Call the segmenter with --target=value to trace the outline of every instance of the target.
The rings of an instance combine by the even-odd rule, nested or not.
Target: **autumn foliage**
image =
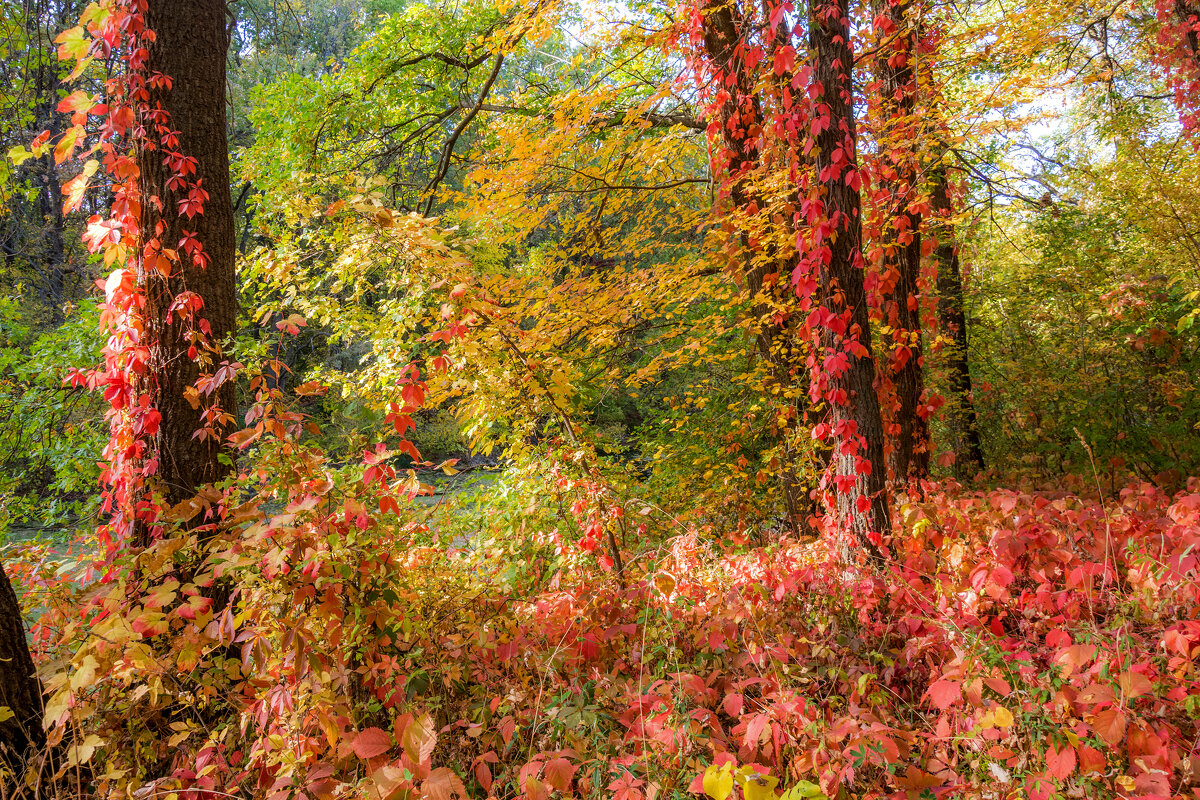
[[[371,800],[612,797],[622,800],[1200,798],[1200,500],[1195,289],[1197,14],[1185,1],[1101,14],[1059,3],[955,9],[919,0],[874,3],[707,0],[594,11],[556,2],[371,3],[370,36],[318,43],[336,55],[279,68],[255,14],[226,25],[223,2],[185,19],[160,0],[97,0],[53,42],[72,90],[53,100],[62,125],[10,150],[10,162],[65,170],[60,207],[78,214],[96,284],[93,350],[67,356],[18,336],[19,303],[0,303],[0,391],[19,400],[90,390],[95,405],[61,411],[71,430],[107,428],[107,445],[76,444],[97,479],[67,533],[6,544],[4,568],[23,604],[43,695],[45,745],[0,769],[5,797]],[[191,154],[224,108],[228,64],[276,72],[232,111],[234,200],[221,119],[217,158]],[[1035,103],[1061,94],[1090,133],[1048,155],[1020,136],[1042,125],[1061,143],[1075,134]],[[22,477],[20,519],[36,517],[39,490]],[[29,439],[32,400],[2,421]]]
[[[76,736],[71,758],[91,763],[101,791],[120,792],[145,769],[160,790],[338,797],[418,791],[431,796],[612,794],[633,798],[700,790],[706,765],[732,764],[806,797],[968,795],[988,787],[1048,798],[1065,792],[1096,796],[1176,796],[1194,783],[1196,649],[1200,646],[1195,550],[1200,533],[1200,492],[1194,484],[1172,498],[1149,484],[1133,484],[1101,502],[1082,485],[1066,490],[972,492],[952,483],[929,487],[925,501],[900,508],[901,523],[887,543],[896,565],[883,575],[852,578],[832,566],[821,547],[790,542],[745,551],[695,528],[667,536],[655,554],[627,567],[625,585],[577,571],[527,576],[542,587],[514,591],[499,560],[482,565],[465,553],[422,545],[420,521],[383,523],[365,483],[338,484],[311,453],[277,481],[287,504],[266,519],[252,503],[231,515],[250,523],[212,555],[190,583],[169,579],[110,585],[93,591],[85,621],[67,600],[39,626],[42,645],[56,649],[64,635],[83,643],[49,696],[48,717],[58,735]],[[215,614],[201,590],[214,579],[240,586],[239,612]],[[147,574],[193,546],[181,541],[140,554],[139,567]]]

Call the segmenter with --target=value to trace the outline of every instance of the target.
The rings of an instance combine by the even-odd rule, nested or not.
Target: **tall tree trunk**
[[[211,395],[188,398],[202,374],[212,374],[222,359],[221,344],[234,334],[236,308],[235,275],[236,241],[230,187],[225,111],[226,57],[229,42],[225,0],[150,0],[146,26],[156,34],[145,69],[149,87],[148,111],[140,121],[145,130],[137,156],[143,212],[141,234],[144,249],[137,276],[146,296],[144,339],[150,349],[145,389],[162,419],[152,439],[149,457],[157,462],[155,487],[167,507],[193,497],[199,487],[220,480],[231,472],[233,452],[223,443],[229,420],[206,417],[214,407],[228,413],[236,412],[233,380],[226,380]],[[185,323],[175,303],[187,291],[204,301],[193,325]],[[181,201],[189,199],[188,183],[208,194],[201,213],[191,215]],[[181,159],[193,159],[195,173],[179,181]],[[143,523],[135,527],[136,543],[147,544],[151,533]],[[170,77],[170,89],[152,78],[157,74]],[[210,327],[200,341],[194,331],[203,331],[202,319]],[[178,260],[155,256],[176,250]],[[203,254],[184,242],[199,242]],[[165,120],[154,109],[166,111]]]
[[[918,285],[921,261],[921,213],[914,208],[919,177],[917,166],[917,127],[914,111],[917,89],[915,70],[916,32],[911,16],[911,0],[883,0],[877,4],[877,12],[890,22],[895,33],[883,33],[892,40],[882,46],[876,62],[883,129],[882,146],[883,183],[891,199],[883,230],[882,284],[887,299],[884,306],[888,331],[881,346],[888,360],[895,401],[884,411],[893,435],[888,459],[889,472],[899,487],[929,476],[929,433],[927,420],[920,410],[924,389],[923,358]]]
[[[834,462],[839,517],[863,547],[877,556],[876,541],[890,530],[889,501],[885,491],[884,434],[875,380],[867,302],[863,282],[861,202],[857,171],[856,136],[852,89],[853,54],[851,49],[848,0],[811,0],[809,34],[815,82],[820,91],[816,110],[821,124],[812,149],[818,185],[830,231],[817,247],[828,251],[818,254],[820,301],[830,322],[819,327],[823,362],[845,359],[845,367],[834,367],[823,395],[828,398],[834,430],[846,441],[835,446]],[[857,337],[858,348],[847,348],[846,337]],[[844,445],[859,436],[858,449]]]
[[[36,266],[41,278],[40,293],[50,315],[50,324],[55,325],[62,323],[66,273],[68,269],[65,244],[65,217],[63,209],[62,183],[53,153],[49,152],[30,164],[30,178],[40,186],[37,198],[37,215],[40,219],[36,236],[41,240]],[[65,14],[73,10],[64,8],[55,16],[52,8],[34,8],[27,19],[26,32],[30,39],[30,57],[38,60],[32,74],[34,128],[38,131],[49,130],[52,141],[57,141],[62,132],[62,116],[58,111],[60,80],[59,63],[48,44],[53,37],[51,30],[66,19]]]
[[[1200,76],[1200,3],[1195,0],[1174,0],[1174,11],[1179,23],[1184,27],[1183,33],[1186,45],[1186,52],[1192,62],[1192,66],[1198,76]]]
[[[28,751],[45,746],[45,737],[42,725],[43,708],[41,686],[35,674],[35,668],[29,651],[17,596],[4,570],[0,566],[0,705],[10,710],[12,715],[0,722],[0,762],[19,775]]]
[[[753,71],[744,61],[740,31],[746,26],[740,10],[733,0],[709,0],[703,4],[705,52],[726,94],[719,108],[722,143],[731,180],[729,196],[735,211],[747,218],[768,208],[769,202],[752,184],[752,172],[759,167],[762,156],[759,137],[766,125]],[[795,303],[789,280],[794,263],[778,256],[776,247],[768,245],[759,253],[751,246],[749,234],[742,232],[741,262],[746,291],[752,302],[750,313],[756,349],[768,365],[768,394],[778,404],[804,375],[796,340],[789,324],[780,312]],[[778,415],[772,414],[773,433],[780,448],[780,481],[789,522],[794,532],[801,535],[809,530],[807,522],[815,510],[809,495],[814,487],[799,479],[799,456],[792,441],[797,416],[793,413],[782,423]]]
[[[952,211],[945,164],[940,163],[934,168],[931,207],[938,226],[936,251],[939,325],[943,335],[948,341],[946,349],[950,397],[947,414],[950,423],[952,450],[955,454],[955,474],[961,478],[984,469],[985,465],[975,408],[972,397],[972,381],[969,369],[968,342],[958,244],[951,219]]]

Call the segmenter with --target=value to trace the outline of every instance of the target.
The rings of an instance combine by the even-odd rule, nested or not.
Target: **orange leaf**
[[[408,775],[407,771],[391,765],[387,765],[373,772],[370,777],[376,788],[379,800],[390,800],[396,798],[411,796],[411,784],[406,776]]]
[[[81,126],[75,126],[67,130],[55,148],[54,153],[55,164],[60,164],[67,160],[73,155],[81,130]]]
[[[1068,676],[1092,660],[1096,652],[1096,647],[1092,645],[1074,645],[1060,649],[1053,659],[1056,664],[1063,668]]]
[[[944,785],[945,781],[937,776],[910,765],[903,777],[898,776],[894,779],[897,787],[907,791],[910,795]]]
[[[544,773],[546,783],[565,794],[568,790],[576,768],[565,758],[555,758],[545,764]]]
[[[70,213],[79,210],[88,185],[88,176],[81,173],[72,178],[63,185],[62,190],[64,197],[63,209],[64,213]]]
[[[1091,717],[1090,722],[1091,726],[1100,737],[1111,746],[1115,747],[1123,741],[1126,728],[1126,719],[1124,714],[1119,708],[1111,707],[1098,712]]]
[[[428,800],[450,800],[453,795],[463,798],[467,797],[465,787],[459,777],[451,770],[445,767],[440,767],[431,771],[430,775],[421,784],[422,796]]]
[[[1149,693],[1153,692],[1153,682],[1141,673],[1127,671],[1122,673],[1119,678],[1119,682],[1123,696],[1126,700],[1136,698]]]
[[[402,745],[410,760],[419,765],[427,761],[433,752],[437,737],[433,719],[427,712],[407,726],[402,737]]]
[[[61,100],[57,106],[57,110],[64,113],[69,112],[87,112],[93,107],[94,103],[92,99],[82,90],[77,90]]]
[[[1107,768],[1107,763],[1105,755],[1100,751],[1096,749],[1082,744],[1078,749],[1078,756],[1080,772],[1083,774],[1098,773],[1103,773]]]

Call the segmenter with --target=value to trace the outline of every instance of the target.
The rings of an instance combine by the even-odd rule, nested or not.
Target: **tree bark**
[[[863,282],[861,202],[857,171],[856,134],[852,90],[853,53],[851,49],[848,0],[811,0],[809,34],[815,82],[820,91],[816,112],[822,123],[812,151],[825,216],[831,230],[820,245],[828,251],[819,255],[819,298],[829,324],[820,325],[820,345],[827,363],[845,356],[845,367],[832,369],[824,395],[828,398],[835,434],[842,440],[835,445],[834,464],[839,519],[868,553],[878,556],[877,539],[890,531],[890,509],[885,490],[884,435],[875,379],[867,302]],[[855,336],[860,346],[848,353],[846,338]],[[860,436],[859,448],[846,446]],[[834,328],[844,324],[845,332]]]
[[[927,421],[920,411],[924,391],[923,348],[919,310],[919,279],[921,260],[921,214],[912,207],[919,178],[917,166],[915,104],[917,90],[914,60],[916,53],[916,32],[909,17],[912,0],[881,0],[876,11],[891,22],[896,32],[889,45],[883,46],[876,61],[883,131],[881,146],[884,185],[892,202],[884,222],[881,272],[886,301],[884,305],[888,332],[884,337],[883,348],[888,358],[894,400],[885,411],[892,444],[888,457],[889,473],[898,487],[926,478],[929,471],[929,433]]]
[[[10,709],[13,715],[0,723],[0,761],[18,775],[30,750],[40,748],[46,744],[42,725],[43,709],[41,688],[29,650],[17,596],[4,570],[0,566],[0,706]]]
[[[1200,75],[1200,3],[1195,0],[1174,0],[1174,10],[1180,24],[1184,26],[1184,35],[1187,53],[1191,60],[1193,69],[1196,73]]]
[[[736,212],[747,216],[767,210],[770,201],[754,188],[750,174],[760,167],[762,155],[758,133],[767,126],[752,70],[744,62],[740,31],[746,26],[738,5],[730,0],[709,0],[702,7],[705,19],[704,42],[706,56],[720,77],[727,96],[718,109],[722,140],[730,181],[730,200]],[[768,393],[776,403],[800,380],[804,379],[798,344],[789,323],[777,312],[794,304],[795,295],[789,283],[794,260],[779,257],[774,247],[768,245],[765,252],[754,252],[748,233],[742,231],[741,266],[746,291],[752,302],[750,314],[756,349],[768,366]],[[809,532],[808,520],[815,511],[810,495],[815,486],[800,480],[799,457],[792,442],[797,415],[793,414],[782,424],[773,412],[772,431],[780,447],[780,482],[790,526],[798,536]]]
[[[65,224],[61,183],[52,151],[37,159],[37,180],[43,185],[38,194],[45,250],[41,270],[43,274],[43,297],[50,313],[52,325],[58,325],[62,320],[64,271],[66,264],[64,241]],[[35,112],[35,127],[39,130],[50,130],[51,140],[57,140],[62,131],[61,116],[57,111],[59,76],[51,59],[40,54],[41,58],[34,76],[34,86],[38,97]]]
[[[950,398],[947,413],[950,424],[952,450],[955,454],[955,473],[961,479],[986,468],[979,431],[977,416],[972,397],[972,381],[969,368],[968,341],[959,253],[954,228],[950,220],[952,212],[945,165],[939,163],[932,174],[934,179],[931,208],[939,226],[935,253],[938,269],[938,311],[939,325],[947,341],[946,354]]]
[[[229,42],[225,0],[150,0],[146,26],[156,34],[145,69],[149,87],[148,110],[139,121],[142,128],[137,158],[142,204],[141,237],[144,249],[137,276],[146,296],[144,338],[150,351],[144,389],[162,419],[152,439],[148,457],[157,462],[154,487],[167,508],[194,496],[200,487],[221,480],[232,471],[233,451],[223,443],[230,418],[213,418],[213,409],[235,413],[234,381],[228,379],[209,395],[192,392],[202,375],[210,375],[222,361],[222,345],[234,334],[236,309],[235,276],[236,241],[230,187],[225,111],[226,57]],[[186,176],[188,183],[208,193],[201,214],[187,214],[188,187],[178,180],[180,158],[194,159],[195,174]],[[174,303],[188,291],[204,301],[192,324],[186,324]],[[135,543],[146,545],[153,535],[144,521],[135,526]],[[178,252],[167,268],[161,259],[150,258],[157,246],[162,253]],[[171,78],[170,88],[154,82],[157,73]],[[199,242],[203,256],[183,242]],[[204,334],[202,320],[207,321],[210,330]]]

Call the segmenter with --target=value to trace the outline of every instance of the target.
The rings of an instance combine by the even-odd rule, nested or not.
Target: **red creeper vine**
[[[185,227],[180,241],[164,241],[163,198],[144,195],[137,154],[159,152],[169,173],[165,188],[176,196],[177,213],[189,221],[202,214],[209,195],[197,174],[197,159],[183,152],[178,132],[172,129],[170,116],[159,101],[151,101],[152,92],[171,91],[172,77],[146,69],[155,35],[146,25],[149,0],[99,0],[86,7],[77,26],[57,37],[59,58],[76,63],[67,79],[75,80],[103,64],[110,69],[96,96],[80,88],[62,101],[58,110],[71,113],[71,125],[54,149],[58,163],[73,159],[77,148],[86,147],[84,170],[67,184],[65,211],[79,210],[91,179],[102,168],[110,180],[112,201],[107,216],[95,214],[88,221],[84,240],[91,252],[102,255],[105,267],[113,271],[99,285],[103,290],[101,326],[109,332],[101,367],[72,375],[71,382],[104,392],[111,438],[103,454],[104,513],[111,514],[99,537],[111,556],[119,544],[129,540],[136,526],[153,531],[162,509],[150,491],[159,463],[148,445],[163,420],[150,394],[150,347],[147,334],[145,280],[147,275],[181,275],[184,259],[199,269],[207,268],[209,258],[199,238]],[[201,314],[205,300],[195,292],[183,290],[170,299],[165,322],[182,325],[190,345],[187,357],[201,366],[201,380],[184,391],[194,403],[207,404],[202,414],[204,427],[195,434],[202,442],[231,418],[211,400],[216,387],[234,377],[235,365],[214,363],[211,325]]]

